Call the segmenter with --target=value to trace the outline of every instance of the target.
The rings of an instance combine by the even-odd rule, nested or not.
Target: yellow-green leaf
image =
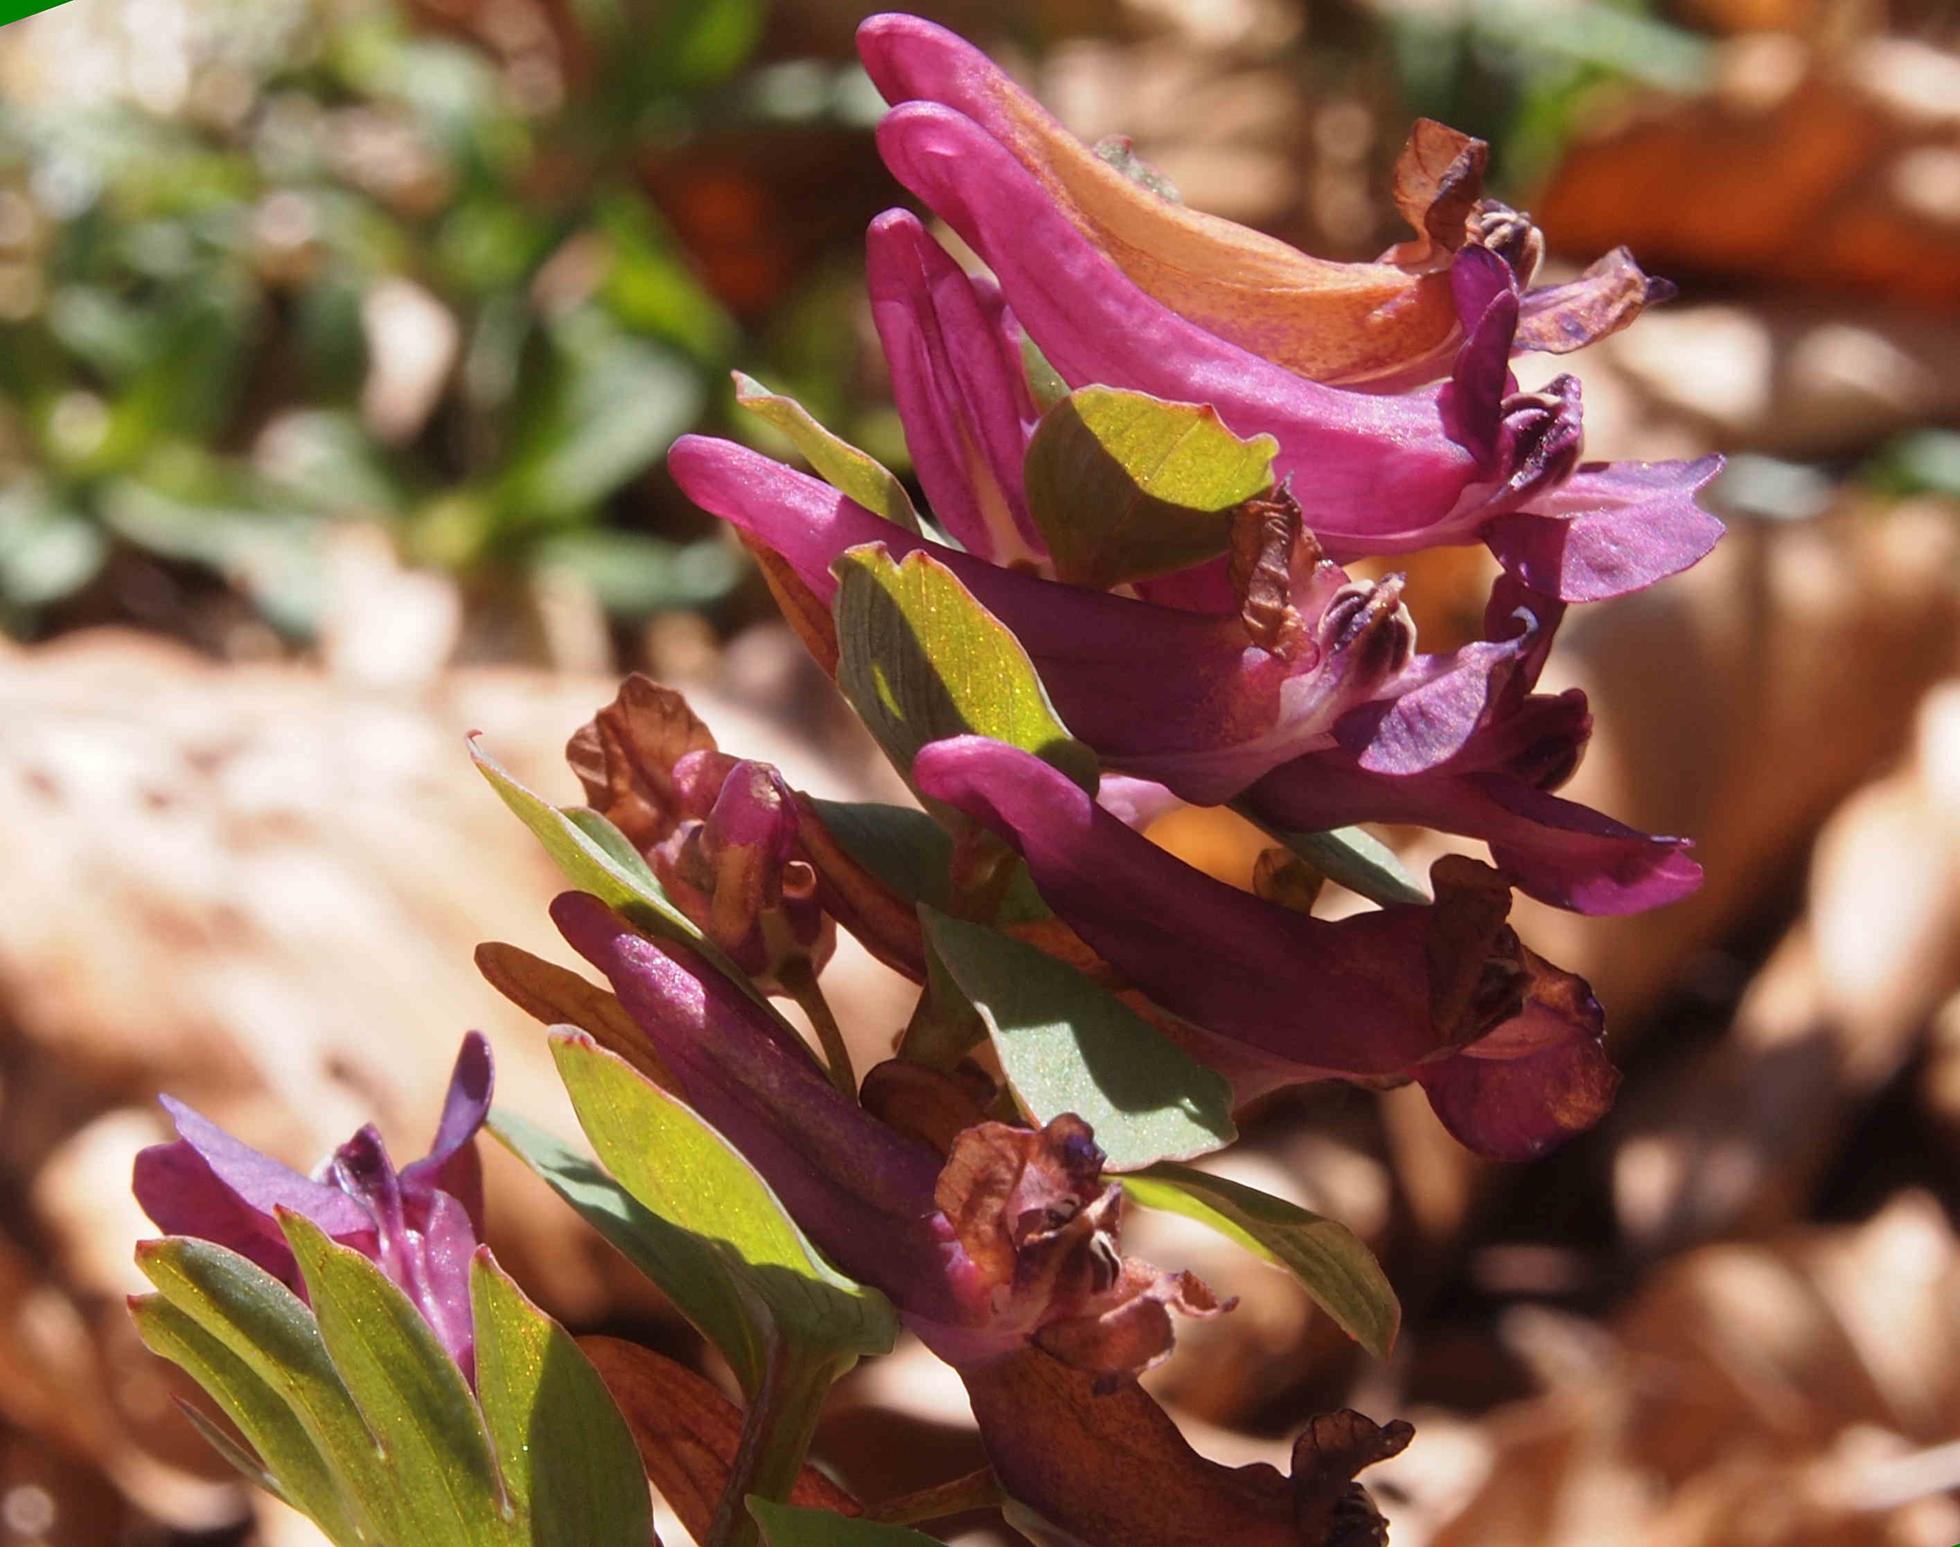
[[[737,404],[786,435],[820,478],[850,499],[912,533],[921,532],[917,513],[902,482],[878,461],[825,428],[794,399],[770,393],[759,382],[739,371],[733,373]]]
[[[1270,488],[1277,443],[1270,434],[1243,439],[1232,433],[1210,406],[1168,402],[1130,391],[1091,385],[1077,390],[1047,411],[1029,443],[1025,467],[1028,504],[1062,579],[1100,589],[1173,572],[1221,555],[1228,547],[1231,510]]]

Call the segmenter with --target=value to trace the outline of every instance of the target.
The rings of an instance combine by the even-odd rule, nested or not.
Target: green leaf
[[[921,921],[945,968],[983,1019],[1019,1105],[1042,1123],[1070,1111],[1090,1123],[1113,1171],[1135,1170],[1167,1157],[1187,1158],[1217,1150],[1235,1139],[1230,1084],[1222,1075],[1200,1064],[1106,990],[1062,961],[993,930],[922,908]]]
[[[748,1509],[761,1528],[768,1547],[938,1547],[934,1539],[909,1528],[857,1519],[825,1510],[801,1508],[753,1497],[748,1500]]]
[[[635,1441],[596,1371],[563,1327],[537,1309],[483,1249],[472,1264],[471,1291],[475,1333],[477,1395],[511,1505],[529,1522],[529,1547],[647,1547],[653,1523],[647,1481]]]
[[[213,1243],[180,1236],[140,1244],[137,1265],[165,1299],[217,1341],[290,1409],[332,1473],[349,1515],[359,1517],[359,1539],[380,1544],[413,1539],[420,1527],[391,1474],[391,1469],[329,1358],[314,1316],[291,1290],[245,1258]],[[279,1460],[262,1448],[261,1455],[276,1468]]]
[[[371,1434],[414,1525],[409,1540],[500,1547],[510,1542],[499,1479],[480,1414],[460,1371],[409,1298],[360,1252],[337,1244],[309,1220],[289,1210],[278,1215],[306,1286],[326,1351]]]
[[[912,533],[920,532],[919,517],[902,482],[879,462],[823,427],[795,399],[769,393],[758,381],[738,371],[733,373],[737,404],[783,433],[822,479],[850,499]]]
[[[1025,466],[1028,503],[1063,580],[1101,588],[1172,572],[1223,554],[1229,542],[1231,510],[1270,488],[1277,443],[1269,434],[1246,440],[1232,434],[1209,406],[1165,402],[1139,393],[1094,385],[1080,389],[1045,413],[1029,444]]]
[[[473,762],[505,803],[538,838],[569,884],[602,900],[651,934],[683,943],[720,963],[722,959],[698,928],[666,898],[651,870],[627,838],[601,814],[586,808],[557,808],[521,784],[472,737],[468,745]]]
[[[954,848],[952,836],[927,813],[911,808],[875,802],[840,802],[810,797],[822,823],[848,855],[880,881],[914,904],[924,903],[945,913],[957,906],[949,874]],[[995,921],[1004,924],[1037,921],[1051,916],[1022,863],[1003,893]]]
[[[1270,835],[1330,879],[1377,904],[1430,904],[1434,899],[1387,846],[1359,827],[1348,827],[1315,833],[1292,833],[1269,829]]]
[[[694,1112],[587,1037],[557,1034],[552,1037],[553,1054],[584,1130],[605,1167],[648,1211],[703,1240],[736,1286],[767,1311],[770,1327],[788,1341],[816,1348],[846,1367],[860,1355],[888,1352],[896,1333],[896,1317],[885,1297],[832,1269],[809,1243],[762,1177],[734,1147]]]
[[[153,1352],[180,1366],[216,1402],[257,1454],[243,1455],[220,1429],[204,1428],[205,1436],[228,1460],[259,1482],[268,1476],[280,1497],[307,1516],[339,1547],[359,1547],[362,1539],[339,1482],[290,1404],[244,1361],[184,1310],[158,1294],[132,1299],[130,1309],[142,1341]]]
[[[1373,1254],[1347,1227],[1253,1188],[1188,1167],[1166,1163],[1122,1179],[1125,1189],[1138,1204],[1184,1215],[1240,1243],[1264,1259],[1288,1269],[1338,1325],[1376,1357],[1387,1357],[1400,1324],[1400,1304]]]
[[[834,605],[840,654],[837,676],[839,686],[900,773],[908,777],[916,753],[930,742],[964,734],[981,734],[1042,756],[1092,794],[1099,783],[1094,752],[1071,736],[1054,709],[1028,655],[1017,639],[976,601],[949,569],[920,551],[895,562],[876,545],[850,549],[834,565],[841,583]]]
[[[752,1394],[761,1384],[766,1357],[754,1319],[746,1313],[721,1251],[713,1243],[654,1214],[589,1159],[544,1130],[500,1107],[491,1115],[490,1130],[666,1295],[683,1317],[725,1357],[743,1390]]]

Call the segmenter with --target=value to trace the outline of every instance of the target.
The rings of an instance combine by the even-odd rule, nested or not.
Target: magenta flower
[[[896,557],[921,549],[948,568],[1026,647],[1065,723],[1119,771],[1167,785],[1184,799],[1207,803],[1227,799],[1288,757],[1327,743],[1337,719],[1371,699],[1409,659],[1414,630],[1400,604],[1400,580],[1354,584],[1334,565],[1314,562],[1309,544],[1276,554],[1277,578],[1255,568],[1247,586],[1249,616],[1170,607],[1041,579],[908,534],[805,475],[732,443],[687,435],[670,452],[669,467],[689,497],[777,553],[818,600],[828,606],[838,586],[830,566],[851,547],[881,543]],[[1274,609],[1259,588],[1273,578],[1289,588]]]
[[[1480,541],[1539,590],[1575,602],[1636,590],[1695,562],[1713,546],[1722,526],[1694,502],[1719,463],[1582,464],[1578,383],[1562,375],[1541,392],[1517,392],[1507,364],[1514,343],[1567,349],[1628,320],[1648,294],[1645,280],[1623,258],[1573,289],[1526,295],[1516,222],[1499,222],[1497,249],[1458,230],[1456,244],[1407,290],[1360,282],[1365,304],[1349,326],[1363,337],[1398,334],[1408,313],[1444,311],[1450,326],[1423,325],[1422,361],[1437,357],[1443,383],[1386,396],[1344,390],[1286,363],[1329,333],[1323,296],[1337,293],[1336,311],[1353,310],[1356,293],[1314,266],[1309,280],[1288,281],[1290,249],[1181,211],[1070,142],[978,52],[943,30],[910,16],[879,16],[864,25],[860,44],[872,76],[896,105],[879,127],[879,145],[894,175],[957,231],[992,268],[1011,314],[1070,386],[1101,384],[1211,405],[1238,434],[1272,433],[1281,445],[1275,473],[1294,476],[1308,527],[1334,560]],[[1391,346],[1397,382],[1411,374],[1405,356]]]
[[[1486,617],[1486,640],[1447,657],[1422,657],[1398,683],[1399,692],[1351,712],[1334,730],[1335,746],[1303,755],[1273,769],[1246,790],[1242,803],[1251,815],[1281,831],[1314,832],[1366,821],[1418,825],[1478,838],[1489,844],[1493,860],[1520,889],[1544,902],[1588,914],[1627,914],[1675,901],[1698,888],[1702,870],[1687,856],[1688,840],[1644,834],[1552,793],[1576,769],[1592,726],[1585,695],[1576,688],[1554,696],[1533,693],[1564,607],[1506,577],[1494,586]]]
[[[304,1297],[305,1287],[277,1219],[283,1209],[302,1215],[333,1239],[366,1255],[414,1302],[444,1347],[469,1377],[472,1370],[473,1333],[469,1291],[470,1264],[483,1228],[482,1168],[473,1140],[489,1111],[494,1078],[488,1043],[480,1033],[466,1036],[455,1065],[434,1142],[428,1155],[397,1172],[375,1127],[367,1125],[333,1153],[317,1179],[302,1175],[234,1138],[179,1101],[163,1096],[180,1138],[141,1151],[134,1166],[133,1191],[150,1218],[166,1233],[207,1239],[242,1254]]]
[[[1445,1125],[1468,1147],[1498,1159],[1532,1158],[1595,1122],[1609,1104],[1618,1078],[1600,1046],[1602,1014],[1583,982],[1532,957],[1505,923],[1510,893],[1496,874],[1465,859],[1438,863],[1434,906],[1393,906],[1334,922],[1310,918],[1213,880],[1142,837],[1039,758],[982,737],[964,737],[928,745],[914,762],[919,788],[986,825],[1022,853],[1044,902],[1114,969],[1156,1004],[1209,1036],[1199,1055],[1237,1079],[1244,1095],[1276,1084],[1323,1078],[1418,1080]]]
[[[1063,720],[1117,772],[1167,787],[1179,798],[1207,805],[1243,795],[1257,816],[1284,830],[1316,831],[1366,820],[1423,824],[1488,840],[1495,860],[1536,897],[1589,913],[1623,913],[1654,906],[1692,892],[1701,875],[1677,839],[1651,838],[1549,792],[1573,770],[1591,728],[1582,697],[1532,695],[1563,607],[1509,579],[1493,590],[1488,640],[1447,655],[1416,655],[1397,576],[1369,586],[1314,558],[1309,540],[1277,523],[1237,616],[1146,602],[1043,579],[911,536],[815,480],[732,443],[688,436],[675,445],[669,465],[688,495],[776,552],[825,607],[837,590],[830,565],[853,546],[880,542],[896,556],[921,549],[946,566],[1026,647]]]
[[[1125,1381],[1169,1353],[1171,1311],[1206,1316],[1220,1308],[1207,1289],[1188,1275],[1164,1275],[1117,1251],[1121,1190],[1101,1180],[1102,1155],[1082,1122],[1062,1117],[1038,1132],[983,1122],[959,1134],[947,1159],[882,1123],[831,1084],[804,1046],[743,993],[683,947],[643,937],[592,897],[569,893],[556,900],[552,913],[569,943],[604,975],[673,1074],[685,1099],[762,1173],[801,1227],[842,1270],[886,1292],[910,1327],[943,1359],[966,1372],[1033,1345],[1109,1384]]]
[[[591,896],[564,894],[552,911],[568,942],[603,974],[674,1075],[687,1102],[747,1156],[817,1246],[843,1270],[887,1294],[908,1326],[964,1380],[990,1463],[1020,1508],[1041,1520],[1044,1541],[1118,1541],[1156,1547],[1228,1538],[1247,1547],[1328,1547],[1350,1530],[1384,1528],[1355,1473],[1408,1443],[1408,1424],[1379,1427],[1351,1412],[1314,1420],[1295,1446],[1291,1478],[1266,1465],[1227,1468],[1198,1455],[1133,1377],[1169,1351],[1173,1314],[1204,1315],[1224,1309],[1190,1274],[1166,1274],[1120,1254],[1121,1191],[1105,1183],[1094,1138],[1080,1120],[1063,1115],[1038,1132],[983,1121],[958,1132],[946,1157],[880,1121],[830,1085],[802,1045],[683,947],[642,937]]]

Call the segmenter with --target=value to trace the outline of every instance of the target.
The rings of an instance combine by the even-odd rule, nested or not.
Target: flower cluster
[[[1171,1352],[1175,1320],[1232,1308],[1201,1281],[1123,1255],[1123,1210],[1154,1198],[1255,1237],[1285,1206],[1238,1218],[1184,1162],[1231,1141],[1233,1111],[1272,1089],[1322,1080],[1419,1085],[1448,1131],[1485,1157],[1530,1159],[1598,1121],[1618,1082],[1588,985],[1534,954],[1508,922],[1514,890],[1579,913],[1628,913],[1680,898],[1701,879],[1682,840],[1643,834],[1561,796],[1592,728],[1584,694],[1536,691],[1565,608],[1646,587],[1705,555],[1721,528],[1695,501],[1716,463],[1585,463],[1577,382],[1518,389],[1515,351],[1566,352],[1628,324],[1667,291],[1619,251],[1564,285],[1537,285],[1543,243],[1527,217],[1484,194],[1484,147],[1435,123],[1417,125],[1393,191],[1415,234],[1371,264],[1329,263],[1185,207],[1123,146],[1081,146],[975,49],[916,17],[875,16],[859,34],[866,67],[891,104],[878,143],[891,172],[987,264],[970,276],[911,212],[886,213],[868,234],[870,301],[926,510],[890,472],[744,379],[739,396],[792,434],[813,474],[729,441],[684,437],[669,466],[694,501],[738,527],[792,621],[926,808],[835,806],[722,749],[679,694],[635,676],[567,749],[590,806],[558,812],[486,761],[485,771],[573,880],[552,917],[606,988],[503,946],[480,958],[493,982],[557,1032],[561,1072],[601,1159],[666,1232],[640,1261],[726,1355],[752,1404],[708,1510],[688,1473],[704,1542],[753,1541],[742,1499],[791,1498],[800,1449],[777,1471],[791,1352],[829,1374],[870,1347],[868,1296],[964,1380],[1008,1518],[1037,1540],[1105,1547],[1354,1547],[1387,1539],[1357,1472],[1406,1445],[1411,1430],[1344,1412],[1310,1422],[1291,1467],[1222,1468],[1195,1453],[1135,1379]],[[472,1369],[471,1262],[482,1220],[472,1141],[490,1100],[487,1051],[467,1042],[432,1155],[397,1174],[371,1129],[343,1146],[317,1181],[285,1171],[172,1104],[181,1137],[138,1163],[137,1193],[163,1228],[224,1244],[304,1296],[294,1214],[371,1261],[409,1299],[466,1377]],[[1445,653],[1421,650],[1400,575],[1361,579],[1352,561],[1474,542],[1496,559],[1482,638]],[[841,926],[921,988],[918,1008],[890,1058],[857,1079],[817,983]],[[1248,891],[1208,877],[1152,842],[1142,829],[1176,804],[1231,806],[1275,838]],[[1484,842],[1491,860],[1442,859],[1423,887],[1352,835],[1358,823],[1416,824]],[[1306,1283],[1371,1348],[1393,1338],[1394,1302],[1361,1244],[1349,1243],[1342,1290]],[[497,1130],[618,1241],[631,1208],[596,1205],[593,1177]],[[1334,919],[1312,911],[1327,874],[1378,904]],[[810,1013],[822,1059],[774,1008],[780,994]],[[745,1218],[702,1224],[703,1197],[734,1209],[749,1175]],[[635,1423],[656,1482],[672,1458]],[[635,1365],[633,1392],[684,1386]]]

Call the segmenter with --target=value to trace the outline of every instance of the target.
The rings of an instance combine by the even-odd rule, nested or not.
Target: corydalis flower
[[[1242,1094],[1309,1079],[1417,1080],[1445,1125],[1468,1147],[1498,1159],[1532,1158],[1596,1121],[1610,1103],[1618,1078],[1601,1047],[1602,1015],[1584,982],[1533,957],[1505,922],[1510,894],[1498,875],[1465,859],[1439,861],[1432,906],[1394,906],[1332,922],[1307,917],[1209,878],[1142,837],[1038,758],[1000,743],[964,736],[930,745],[919,753],[912,771],[920,789],[986,825],[1020,851],[1045,902],[1113,969],[1154,1003],[1205,1035],[1192,1051],[1233,1077]]]
[[[455,1064],[434,1142],[427,1156],[397,1171],[375,1127],[365,1126],[331,1155],[316,1179],[307,1177],[239,1141],[173,1097],[161,1097],[179,1132],[178,1140],[143,1150],[135,1162],[133,1191],[150,1218],[167,1233],[209,1240],[242,1254],[304,1297],[304,1283],[277,1219],[280,1210],[300,1214],[337,1242],[369,1257],[414,1302],[445,1348],[468,1375],[472,1371],[473,1334],[469,1290],[469,1268],[483,1228],[482,1172],[473,1139],[489,1112],[494,1074],[487,1041],[474,1031],[466,1037]]]
[[[778,986],[785,971],[819,971],[834,947],[834,931],[819,902],[817,871],[802,854],[800,819],[791,792],[776,768],[723,753],[680,695],[637,674],[627,678],[614,702],[574,735],[567,749],[568,760],[586,788],[588,800],[642,851],[670,899],[734,962],[769,986]]]
[[[1379,1539],[1380,1516],[1352,1476],[1406,1444],[1410,1427],[1340,1414],[1314,1421],[1295,1448],[1291,1479],[1266,1465],[1227,1469],[1197,1454],[1132,1376],[1168,1349],[1171,1313],[1208,1314],[1218,1307],[1200,1283],[1122,1257],[1116,1236],[1121,1197],[1100,1178],[1102,1158],[1084,1124],[1065,1116],[1038,1132],[985,1123],[958,1132],[948,1158],[885,1125],[833,1089],[799,1042],[682,946],[647,940],[592,897],[568,893],[552,909],[567,940],[611,982],[621,1002],[655,1045],[689,1103],[744,1153],[826,1257],[890,1297],[903,1319],[966,1383],[989,1460],[1038,1540],[1056,1543],[1123,1542],[1128,1547],[1207,1547],[1222,1539],[1253,1547],[1349,1547]]]
[[[1405,203],[1422,204],[1424,267],[1448,258],[1443,271],[1412,273],[1395,263],[1337,277],[1289,250],[1167,204],[1075,145],[973,48],[917,18],[886,16],[865,25],[866,64],[896,106],[878,130],[892,172],[975,248],[997,276],[1005,306],[983,286],[976,304],[936,286],[938,320],[976,306],[996,334],[1010,313],[1070,386],[1100,384],[1212,405],[1238,434],[1274,434],[1279,475],[1297,473],[1308,524],[1335,560],[1481,540],[1537,589],[1577,602],[1635,590],[1700,559],[1722,530],[1694,501],[1719,463],[1582,464],[1578,384],[1564,375],[1539,392],[1518,392],[1507,365],[1515,342],[1572,347],[1625,322],[1646,300],[1648,282],[1621,256],[1575,287],[1529,296],[1520,281],[1536,245],[1468,199],[1464,171],[1428,171],[1439,130],[1425,131],[1404,167]],[[1334,360],[1354,351],[1398,380],[1445,373],[1442,384],[1385,396],[1344,391],[1294,367],[1331,349]],[[976,446],[998,467],[1005,422],[997,395],[972,399]],[[871,265],[878,268],[880,244],[897,245],[910,216],[888,215],[873,229]],[[1428,204],[1405,197],[1417,185],[1432,189]]]
[[[1167,785],[1183,798],[1206,803],[1227,799],[1289,756],[1324,744],[1342,713],[1370,700],[1409,659],[1415,633],[1400,600],[1400,579],[1355,583],[1306,543],[1263,544],[1243,567],[1245,608],[1233,613],[1205,612],[1088,590],[997,565],[902,531],[814,479],[729,442],[687,435],[670,452],[669,467],[693,501],[749,533],[776,554],[824,609],[838,591],[832,565],[850,548],[881,543],[895,559],[918,551],[948,569],[1025,647],[1060,715],[1074,733],[1122,772]]]
[[[1451,260],[1466,244],[1498,251],[1526,284],[1536,271],[1544,243],[1527,217],[1482,194],[1487,146],[1431,120],[1419,120],[1395,169],[1395,203],[1417,235],[1368,264],[1318,259],[1243,226],[1187,208],[1137,164],[1122,141],[1092,149],[1080,143],[979,51],[944,29],[911,15],[889,14],[869,18],[859,29],[859,51],[874,82],[890,104],[936,103],[963,116],[1013,157],[1088,243],[1106,253],[1140,291],[1219,336],[1317,381],[1382,388],[1422,380],[1445,367],[1461,334],[1447,279]],[[1608,256],[1576,284],[1528,293],[1518,347],[1564,353],[1618,329],[1672,288],[1644,276],[1623,249]]]

